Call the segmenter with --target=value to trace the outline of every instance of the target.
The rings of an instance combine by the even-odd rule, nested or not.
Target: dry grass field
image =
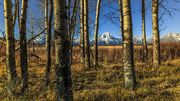
[[[138,85],[135,91],[131,91],[124,89],[123,84],[123,75],[122,52],[122,46],[99,46],[99,67],[93,67],[93,65],[91,69],[86,70],[80,62],[80,54],[79,47],[74,47],[73,56],[72,69],[73,87],[74,97],[75,101],[179,101],[180,99],[180,44],[178,43],[176,44],[161,44],[161,53],[162,65],[158,68],[153,68],[151,63],[152,57],[152,46],[149,46],[149,58],[148,63],[145,64],[141,62],[142,54],[140,45],[135,47],[134,53],[136,65],[135,63],[136,75]],[[51,76],[51,82],[49,87],[47,88],[44,87],[44,79],[43,79],[45,71],[45,47],[35,47],[35,53],[32,53],[32,48],[28,49],[29,53],[28,57],[29,63],[29,89],[24,95],[20,96],[8,96],[6,87],[7,85],[7,79],[5,65],[5,50],[3,49],[0,50],[0,101],[24,101],[28,100],[33,101],[54,101],[56,97],[55,94],[55,82],[54,65],[52,65]],[[20,72],[18,52],[16,53],[17,61],[17,68],[18,72]],[[91,60],[93,60],[93,56],[91,56]],[[53,53],[52,58],[55,57]]]

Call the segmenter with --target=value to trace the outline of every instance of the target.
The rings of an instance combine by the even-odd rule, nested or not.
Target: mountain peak
[[[112,36],[110,32],[104,32],[98,39],[98,44],[101,45],[117,45],[122,43],[122,40],[118,38],[116,38],[113,36]]]
[[[109,33],[111,32],[105,32],[99,37],[101,38],[108,39],[115,38]]]
[[[180,42],[180,33],[169,33],[167,34],[166,34],[160,38],[160,41],[163,42]],[[147,40],[149,42],[147,43],[152,43],[153,42],[153,38],[151,38]]]
[[[136,44],[141,44],[142,42],[142,38],[139,36],[137,35],[133,37],[133,42]]]
[[[178,33],[169,33],[163,36],[164,37],[180,37],[180,34]]]
[[[165,35],[161,38],[163,42],[164,41],[172,41],[170,42],[175,41],[180,41],[180,34],[178,33],[169,33]]]

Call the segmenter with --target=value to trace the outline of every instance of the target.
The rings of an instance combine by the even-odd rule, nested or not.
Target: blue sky
[[[115,12],[114,8],[115,9],[118,9],[118,5],[117,0],[110,0],[114,2],[111,3],[107,0],[102,0],[102,5],[101,12],[100,23],[99,34],[101,34],[104,32],[109,32],[116,37],[120,37],[121,36],[120,29],[120,25],[119,20],[118,18],[114,18],[114,23],[108,19],[109,13],[111,12]],[[174,0],[167,0],[168,2],[169,3],[164,2],[163,5],[165,5],[168,10],[172,11],[172,15],[171,17],[167,15],[163,18],[163,25],[160,21],[160,30],[164,28],[166,28],[160,32],[161,36],[165,35],[164,34],[172,32],[173,33],[180,33],[180,22],[179,18],[180,16],[180,12],[175,12],[171,9],[175,8],[180,10],[180,3],[176,3],[172,1]],[[141,0],[131,0],[131,4],[133,25],[133,35],[136,36],[136,35],[141,36]],[[146,0],[146,26],[147,38],[151,38],[152,36],[152,29],[151,4],[151,0]],[[30,2],[29,4],[35,6],[30,6],[29,9],[31,12],[32,13],[27,16],[33,15],[40,14],[42,14],[40,10],[36,9],[34,9],[38,7],[38,3],[34,4],[33,0],[29,0]],[[4,6],[0,5],[0,29],[3,30],[4,30],[4,22],[3,11],[3,7]],[[161,6],[160,9],[160,16],[164,10]],[[119,13],[117,11],[115,15],[115,17],[119,17]],[[93,25],[94,24],[94,20],[93,20],[89,23]],[[0,4],[3,4],[3,0],[0,0]],[[17,33],[15,33],[17,37],[18,37]],[[93,30],[90,32],[93,33]],[[88,0],[90,1],[92,0]],[[93,13],[92,15],[94,15]]]
[[[180,21],[179,16],[180,18],[180,12],[176,12],[173,10],[171,9],[175,8],[180,10],[180,3],[173,2],[173,0],[167,0],[168,2],[169,3],[165,2],[163,4],[168,10],[172,11],[172,16],[166,15],[163,19],[163,25],[161,21],[160,24],[160,30],[163,29],[165,30],[160,31],[161,36],[168,33],[180,33]],[[133,33],[134,37],[136,35],[141,36],[141,24],[142,20],[141,15],[141,0],[131,0],[131,4],[133,25]],[[101,23],[99,32],[102,33],[105,31],[109,32],[115,36],[118,37],[120,37],[121,33],[120,32],[119,26],[119,22],[117,19],[116,22],[118,23],[114,24],[110,22],[112,21],[106,21],[106,23],[103,23],[105,18],[104,17],[102,13],[105,13],[107,11],[112,11],[114,10],[110,8],[112,7],[106,7],[108,8],[103,8],[101,15],[101,21],[102,25]],[[146,28],[147,38],[151,38],[152,36],[152,24],[151,5],[151,0],[146,0]],[[118,4],[117,3],[113,3],[113,4],[109,6],[111,6],[115,8],[118,8]],[[161,15],[165,10],[160,7],[160,14],[158,15]],[[117,14],[118,16],[118,13]]]

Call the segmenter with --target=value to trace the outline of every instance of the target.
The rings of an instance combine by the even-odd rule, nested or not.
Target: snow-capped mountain
[[[99,36],[98,39],[98,45],[121,45],[122,43],[122,38],[117,38],[112,35],[110,34],[112,33],[106,32],[105,32]],[[180,42],[180,34],[178,33],[170,33],[168,34],[167,34],[161,37],[161,42]],[[141,37],[137,36],[134,36],[133,39],[134,44],[139,45],[143,42],[142,41]],[[40,44],[45,44],[45,40],[46,41],[44,36],[42,36],[38,38],[33,42]],[[80,41],[80,39],[79,38],[75,38],[73,44],[75,45],[79,45]],[[147,43],[152,43],[153,41],[152,37],[151,39],[150,37],[148,40],[147,38]],[[89,42],[91,46],[92,45],[94,44],[94,40],[90,40]]]
[[[161,38],[161,42],[180,42],[180,34],[178,33],[169,33],[167,34],[162,37]]]
[[[180,42],[180,33],[169,33],[167,34],[166,34],[160,38],[160,41],[163,42]],[[152,43],[153,42],[153,38],[149,38],[151,39],[147,39],[148,44],[149,43]]]
[[[116,38],[109,33],[110,32],[106,32],[101,35],[100,36],[98,39],[98,44],[101,45],[117,45],[122,44],[122,39],[118,38]]]
[[[99,36],[98,39],[98,45],[121,45],[122,43],[122,38],[117,38],[112,35],[110,34],[112,33],[106,32],[105,32]],[[142,42],[140,37],[138,36],[136,36],[132,39],[134,40],[134,44],[141,44],[141,42]],[[78,38],[76,39],[74,39],[74,45],[78,45],[80,41],[80,39]],[[90,40],[89,42],[91,46],[92,45],[94,44],[94,40]]]
[[[117,38],[113,36],[108,32],[103,33],[101,36],[100,36],[98,40],[99,40],[99,45],[118,45],[122,44],[122,38]],[[141,37],[137,36],[136,35],[133,39],[134,44],[141,44],[142,42]]]
[[[142,38],[139,36],[137,35],[133,37],[133,40],[134,44],[140,45],[142,42]]]

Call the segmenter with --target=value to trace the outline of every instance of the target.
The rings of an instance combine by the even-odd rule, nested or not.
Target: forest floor
[[[176,59],[164,63],[158,68],[154,68],[150,65],[146,65],[141,63],[136,63],[136,68],[137,88],[133,91],[128,90],[124,89],[123,84],[123,68],[122,64],[116,64],[100,63],[100,66],[95,68],[93,66],[90,70],[85,70],[82,64],[77,63],[72,65],[73,90],[74,96],[75,101],[180,101],[180,59]],[[44,81],[43,81],[45,66],[44,62],[38,62],[34,60],[31,60],[31,64],[29,64],[29,88],[27,92],[21,96],[8,96],[6,88],[7,84],[6,83],[7,79],[5,73],[5,66],[1,61],[0,66],[0,101],[28,101],[26,100],[35,101],[55,101],[55,85],[54,70],[54,66],[51,72],[51,82],[49,87],[47,88],[44,87]],[[18,72],[20,71],[18,68]]]
[[[93,67],[87,70],[83,66],[79,61],[80,59],[80,51],[78,47],[74,47],[73,56],[72,72],[73,88],[74,101],[180,101],[180,44],[176,44],[172,45],[162,44],[161,55],[162,65],[158,68],[153,68],[151,63],[152,59],[152,48],[153,47],[149,46],[149,57],[148,64],[144,64],[140,62],[142,54],[141,53],[141,48],[135,45],[134,55],[136,74],[137,84],[137,88],[133,91],[128,90],[124,89],[123,69],[122,60],[122,46],[103,46],[99,47],[99,60],[100,62],[98,67]],[[26,100],[33,101],[53,101],[56,99],[55,92],[55,76],[54,65],[52,65],[51,74],[51,81],[49,87],[45,87],[44,77],[45,73],[45,47],[36,47],[34,53],[31,48],[28,48],[29,74],[29,87],[25,94],[20,96],[9,96],[7,90],[8,83],[7,82],[7,78],[5,66],[6,61],[5,60],[5,52],[4,48],[0,50],[1,57],[0,58],[0,101],[28,101]],[[18,75],[20,78],[19,55],[19,51],[16,54],[16,60]],[[17,86],[17,92],[21,85],[21,79],[18,79]],[[54,52],[52,52],[52,57],[54,62]]]

